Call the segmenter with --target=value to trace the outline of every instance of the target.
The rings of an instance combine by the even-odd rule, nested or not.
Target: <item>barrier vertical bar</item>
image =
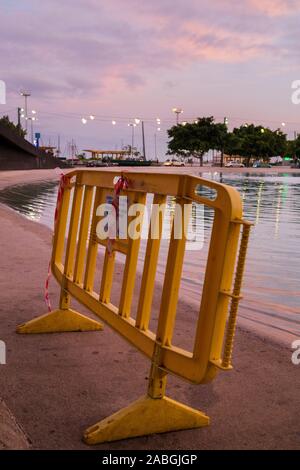
[[[166,196],[155,194],[153,201],[153,206],[151,216],[151,223],[149,227],[149,231],[143,271],[136,321],[136,327],[142,330],[147,330],[149,325],[151,310],[158,258],[161,240],[166,200]],[[154,234],[158,238],[153,238]]]
[[[78,227],[81,208],[82,199],[83,193],[83,187],[80,183],[76,181],[73,200],[72,209],[70,220],[69,233],[67,244],[65,261],[65,265],[64,272],[66,276],[72,278],[73,274],[74,261],[76,248]]]
[[[101,282],[99,298],[100,301],[106,303],[110,303],[110,298],[113,279],[114,268],[115,262],[115,253],[113,250],[110,254],[106,247],[103,266]]]
[[[80,228],[77,249],[74,272],[74,277],[75,283],[79,284],[83,284],[84,262],[86,254],[86,249],[87,239],[90,221],[91,215],[91,209],[92,205],[93,193],[94,188],[90,186],[85,186],[85,190]]]
[[[86,266],[84,281],[84,287],[88,292],[92,292],[93,290],[95,273],[97,256],[98,248],[98,244],[96,240],[96,231],[97,209],[99,204],[101,204],[103,197],[103,191],[99,186],[96,190],[92,219],[91,225],[90,236],[87,255]]]
[[[138,256],[140,244],[140,236],[135,239],[129,238],[128,245],[128,250],[126,255],[126,259],[120,300],[119,307],[119,314],[124,317],[128,318],[130,315],[133,292],[135,282],[135,278]],[[141,204],[140,208],[143,211],[142,206],[145,206],[146,195],[142,193],[138,193],[135,203]],[[134,223],[135,229],[137,225],[135,221],[131,221],[131,223]],[[140,227],[140,231],[143,229]],[[141,218],[143,215],[142,211]]]
[[[161,342],[163,345],[170,346],[172,337],[177,305],[180,282],[186,242],[185,224],[188,219],[187,211],[191,212],[191,204],[185,204],[185,200],[183,198],[179,198],[176,205],[175,216],[173,222],[171,237],[169,248],[166,271],[164,280],[160,311],[157,330],[157,341]],[[175,231],[176,217],[181,219],[182,234],[181,238],[175,238]],[[184,217],[184,210],[186,214]]]

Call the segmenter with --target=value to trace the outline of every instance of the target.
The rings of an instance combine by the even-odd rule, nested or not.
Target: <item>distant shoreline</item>
[[[144,167],[112,167],[94,168],[76,167],[69,169],[61,169],[61,172],[67,173],[72,170],[81,169],[92,171],[100,171],[129,172],[158,172],[167,174],[172,173],[188,174],[192,170],[194,171],[199,169],[199,173],[210,173],[243,174],[247,173],[260,175],[259,174],[275,175],[284,173],[287,174],[300,174],[300,169],[295,169],[288,167],[256,168],[237,168],[202,166],[192,165],[194,166],[176,167],[166,167],[162,166]],[[51,169],[40,169],[35,170],[26,170],[0,171],[0,190],[11,185],[29,183],[48,180],[59,180],[59,171]]]

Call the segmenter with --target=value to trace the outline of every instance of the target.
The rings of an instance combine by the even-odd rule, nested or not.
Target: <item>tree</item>
[[[278,129],[274,131],[268,128],[264,128],[263,126],[256,126],[253,124],[248,125],[243,125],[239,128],[235,128],[232,133],[228,134],[225,145],[225,152],[230,155],[239,155],[247,158],[247,166],[249,166],[251,158],[261,158],[267,161],[270,157],[284,154],[286,150],[286,135],[282,131]]]
[[[287,144],[287,153],[293,157],[300,157],[300,135],[298,135],[296,139],[291,141],[288,141]]]
[[[20,136],[24,138],[26,134],[26,132],[21,126],[17,125],[15,125],[11,120],[10,122],[9,116],[6,115],[1,118],[0,119],[0,124],[4,125],[5,126],[14,132],[17,132]]]
[[[210,149],[223,150],[226,141],[227,129],[226,124],[215,123],[213,116],[199,118],[193,123],[182,123],[175,126],[168,130],[168,135],[169,139],[168,146],[168,154],[171,155],[175,154],[183,156],[185,158],[194,156],[193,157],[199,158],[202,167],[203,161],[203,157]]]

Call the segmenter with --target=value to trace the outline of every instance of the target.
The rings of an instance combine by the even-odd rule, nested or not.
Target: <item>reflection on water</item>
[[[247,326],[254,326],[266,333],[300,336],[300,292],[299,288],[300,276],[300,177],[296,175],[288,175],[222,174],[214,172],[200,175],[233,186],[240,191],[243,199],[245,218],[255,223],[251,234],[243,292],[245,298],[242,302],[239,315]],[[57,184],[52,182],[16,186],[0,191],[0,200],[32,220],[36,220],[52,228],[56,198]],[[191,302],[198,302],[203,281],[195,274],[200,265],[204,270],[208,242],[198,254],[192,251],[186,251],[181,293]],[[208,241],[214,212],[205,208],[204,213],[204,240]],[[203,212],[194,207],[192,211],[192,223],[194,227],[200,226]],[[171,217],[174,209],[174,200],[168,199],[167,219]],[[162,280],[165,266],[161,263],[158,270],[158,279]],[[167,241],[162,246],[162,251],[167,250]]]
[[[56,204],[57,192],[57,182],[49,181],[12,186],[0,191],[0,202],[6,204],[13,209],[30,219],[44,224],[52,228],[53,227],[54,213]]]
[[[244,209],[244,217],[255,223],[250,237],[249,252],[246,266],[245,283],[243,290],[245,299],[241,303],[241,314],[250,324],[257,321],[263,328],[271,325],[283,333],[290,333],[296,337],[300,337],[300,291],[299,287],[300,279],[300,179],[299,175],[284,174],[263,176],[250,174],[235,176],[229,174],[223,175],[211,175],[217,180],[235,187],[242,194]]]

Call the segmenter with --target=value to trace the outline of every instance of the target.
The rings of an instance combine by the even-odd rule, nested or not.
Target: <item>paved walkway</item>
[[[29,442],[24,433],[7,407],[3,401],[4,400],[0,400],[0,450],[7,450],[9,449],[20,450],[29,449]]]
[[[0,367],[0,393],[36,449],[87,449],[81,438],[83,429],[123,407],[145,393],[150,362],[107,327],[101,332],[36,335],[21,336],[14,333],[17,325],[46,311],[43,299],[43,287],[51,246],[51,233],[47,228],[27,220],[8,209],[0,206],[1,271],[0,276],[0,337],[7,344],[7,365]],[[198,387],[170,377],[168,388],[169,396],[206,412],[211,418],[211,427],[129,440],[98,446],[107,449],[248,449],[255,448],[259,449],[300,448],[300,409],[299,404],[300,368],[291,364],[291,351],[246,331],[238,330],[234,355],[234,370],[230,373],[221,373],[213,383]],[[181,302],[179,306],[179,329],[184,338],[190,338],[195,314],[188,305]],[[51,281],[51,300],[55,306],[59,295],[56,283]],[[158,308],[159,297],[154,298],[154,309]],[[117,268],[117,284],[121,277],[121,270]],[[17,445],[12,439],[11,446]],[[75,304],[80,311],[85,311]]]
[[[0,340],[5,340],[7,347],[7,365],[0,365],[0,395],[6,402],[0,401],[0,448],[27,448],[29,438],[34,449],[87,449],[81,438],[84,429],[128,404],[145,393],[150,362],[107,327],[103,332],[38,335],[21,336],[15,333],[15,326],[47,311],[43,299],[43,289],[51,248],[51,233],[46,227],[27,220],[0,204],[0,235],[1,257],[0,284]],[[282,449],[300,449],[300,410],[299,401],[300,379],[300,367],[291,364],[291,350],[244,330],[238,329],[234,353],[234,370],[230,373],[221,373],[213,383],[197,387],[170,376],[167,391],[169,396],[206,412],[211,418],[211,427],[128,440],[99,446],[104,449]],[[50,170],[27,172],[1,172],[0,177],[0,189],[8,184],[58,177]],[[179,316],[178,327],[181,340],[192,338],[195,312],[191,306],[181,301],[178,310]],[[56,307],[58,299],[58,287],[53,279],[51,285],[51,301]],[[115,291],[117,296],[122,270],[117,265]],[[154,311],[158,310],[160,289],[156,291],[154,301]],[[74,307],[83,313],[84,309],[74,303]]]

